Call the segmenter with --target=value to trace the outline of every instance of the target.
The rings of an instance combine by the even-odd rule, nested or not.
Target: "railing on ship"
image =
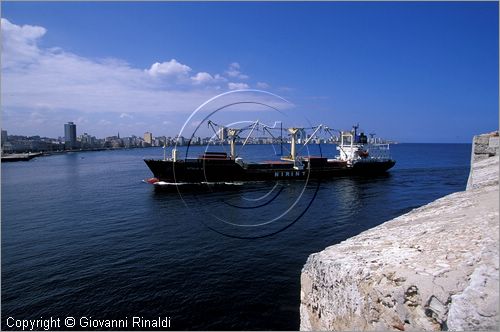
[[[380,143],[376,144],[369,144],[367,149],[371,158],[378,159],[390,159],[389,144],[387,143]]]

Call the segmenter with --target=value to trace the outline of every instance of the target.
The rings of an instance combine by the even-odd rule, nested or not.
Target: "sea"
[[[384,175],[372,177],[343,177],[321,182],[312,180],[238,184],[194,189],[157,190],[143,181],[153,176],[142,159],[151,158],[162,159],[172,148],[151,148],[57,154],[35,158],[30,162],[1,163],[1,329],[21,329],[11,325],[17,320],[60,319],[61,329],[67,330],[63,320],[72,316],[78,329],[107,329],[98,325],[105,320],[127,320],[127,330],[137,329],[132,324],[133,316],[148,320],[168,317],[171,330],[299,330],[300,282],[301,269],[310,255],[448,194],[465,189],[470,166],[471,144],[393,144],[390,151],[397,164]],[[241,149],[240,155],[246,162],[279,159],[280,147],[265,145],[249,145]],[[300,154],[332,156],[336,153],[334,145],[310,146]],[[181,147],[179,156],[202,154],[204,147]],[[82,316],[98,326],[79,326]]]

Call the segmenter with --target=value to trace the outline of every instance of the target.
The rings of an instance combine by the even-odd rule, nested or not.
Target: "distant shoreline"
[[[97,148],[79,149],[67,150],[45,151],[34,151],[12,152],[7,153],[4,151],[2,151],[2,157],[7,157],[16,155],[39,154],[38,156],[47,156],[64,154],[69,153],[86,152],[109,151],[114,151],[127,150],[138,149],[165,148],[162,146],[135,146],[131,147],[123,147]],[[461,143],[457,142],[392,142],[391,141],[390,145],[409,144],[444,144],[449,145],[466,144],[471,145],[470,141]],[[185,144],[176,146],[174,145],[167,146],[167,148],[176,148],[202,146],[207,146],[205,145],[194,144],[190,145]],[[271,144],[249,143],[245,145],[273,145]],[[330,144],[334,145],[338,143],[321,143],[322,145],[325,144],[329,145]],[[219,146],[219,144],[214,144],[213,147]],[[314,143],[310,143],[310,145],[319,145]],[[290,144],[285,142],[282,144]]]
[[[36,157],[43,157],[55,155],[60,155],[70,153],[90,152],[105,151],[129,150],[134,149],[138,149],[155,148],[150,146],[151,147],[130,147],[108,148],[102,148],[82,149],[70,150],[50,151],[24,152],[6,153],[2,152],[1,158],[2,162],[7,162],[28,161]]]
[[[148,147],[130,147],[108,148],[102,148],[80,149],[67,150],[45,151],[38,151],[34,152],[30,151],[20,152],[7,153],[3,152],[1,157],[6,157],[14,155],[32,154],[36,153],[41,155],[42,156],[46,156],[64,154],[69,153],[84,152],[107,151],[123,150],[140,149],[154,148],[157,146],[150,146]]]

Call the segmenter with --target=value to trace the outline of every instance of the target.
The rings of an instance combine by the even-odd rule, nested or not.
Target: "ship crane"
[[[314,130],[309,137],[310,138],[307,138],[298,152],[300,152],[310,141],[316,137],[319,132],[323,129],[328,128],[322,124],[318,125],[319,126],[308,128],[300,128],[301,133],[305,133],[304,129],[314,129]],[[291,155],[291,159],[294,161],[296,161],[296,156],[294,142],[292,139],[292,146],[293,152]],[[305,134],[302,135],[305,136]]]
[[[219,127],[219,132],[223,131],[222,132],[226,134],[230,145],[230,159],[237,159],[236,148],[236,140],[240,138],[239,134],[247,130],[250,130],[249,134],[246,137],[242,145],[244,147],[247,143],[254,130],[258,129],[259,124],[260,124],[259,120],[253,121],[250,125],[240,128],[228,128],[224,126],[219,125],[212,121],[208,119],[208,126],[211,127],[215,134],[218,135],[215,127]],[[225,139],[224,134],[222,134],[223,138],[220,139]]]

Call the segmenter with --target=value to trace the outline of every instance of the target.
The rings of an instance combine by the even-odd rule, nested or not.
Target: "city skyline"
[[[85,132],[78,134],[77,125],[70,121],[63,126],[64,135],[56,137],[42,137],[38,135],[29,136],[13,134],[9,135],[7,131],[2,128],[2,136],[1,141],[2,153],[17,153],[40,152],[48,153],[70,151],[90,151],[127,148],[166,147],[192,145],[217,146],[230,143],[228,133],[230,129],[226,127],[220,127],[210,136],[191,136],[185,137],[181,135],[169,136],[155,136],[150,132],[145,132],[143,137],[134,135],[123,137],[119,132],[115,135],[99,138]],[[270,131],[262,131],[259,136],[259,130],[251,130],[248,126],[240,132],[249,131],[249,135],[237,135],[234,142],[239,145],[252,144],[269,144],[278,145],[291,143],[291,137],[287,133],[287,129],[279,127],[281,134],[276,132],[273,136]],[[308,134],[304,131],[298,137],[297,144],[339,144],[341,132],[336,135],[328,128],[323,134],[328,133],[328,136],[318,134],[315,128],[306,128],[315,131]],[[368,142],[376,144],[391,144],[396,142],[388,141],[380,137],[374,137],[375,134],[369,134]],[[358,129],[353,127],[352,132]],[[265,125],[260,122],[260,126]]]
[[[469,142],[472,135],[497,129],[498,123],[498,3],[267,3],[201,3],[23,3],[5,2],[2,7],[2,126],[10,132],[22,135],[60,136],[59,124],[73,121],[81,130],[103,137],[119,132],[126,136],[148,132],[163,136],[175,136],[194,109],[215,95],[235,89],[261,89],[282,96],[291,102],[289,111],[305,115],[314,124],[322,123],[345,130],[358,122],[368,131],[399,142]],[[242,120],[255,120],[253,111],[240,111]]]

